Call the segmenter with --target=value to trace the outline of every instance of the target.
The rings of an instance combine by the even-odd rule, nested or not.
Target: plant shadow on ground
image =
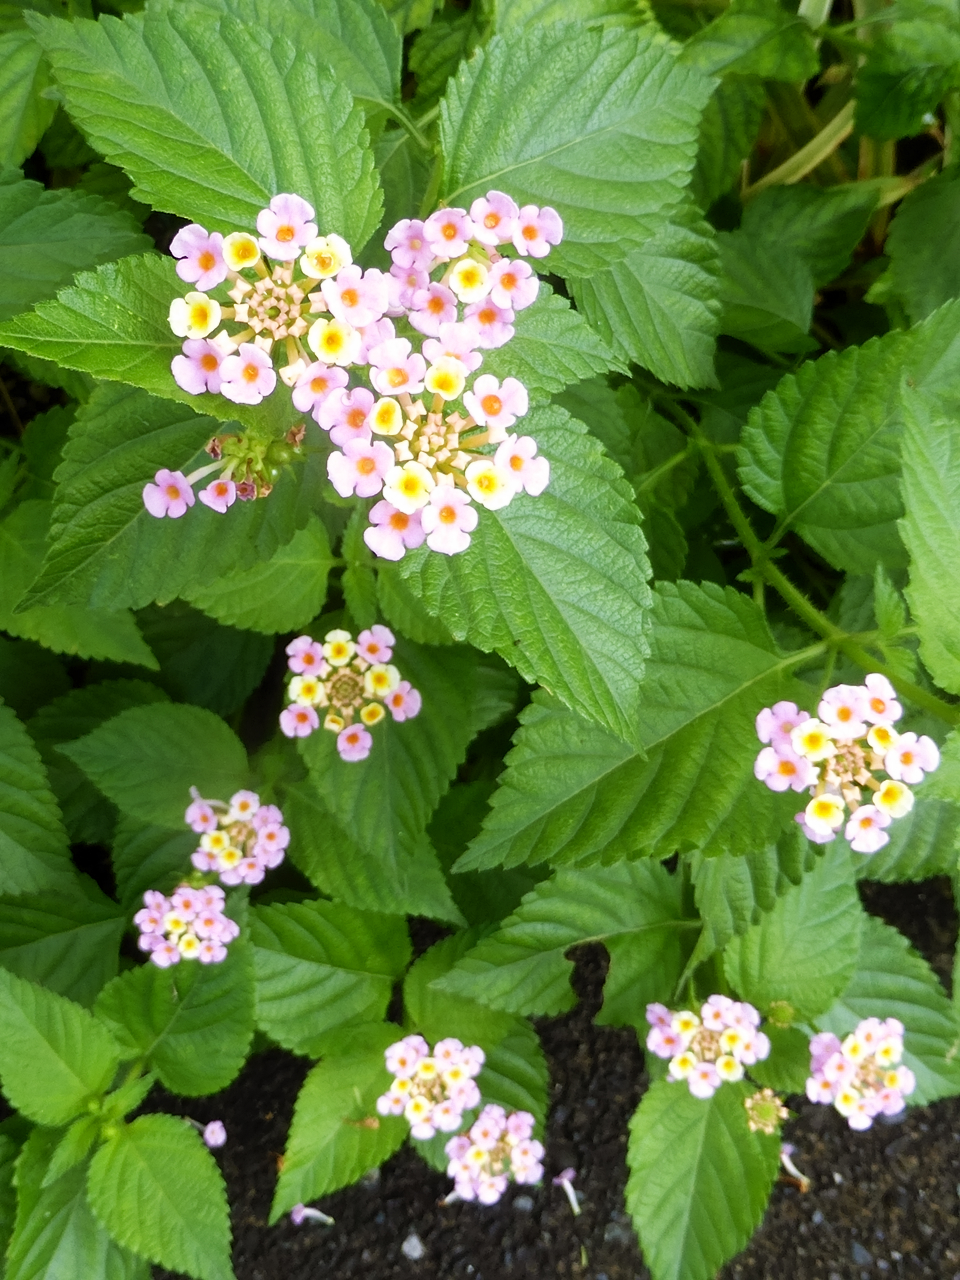
[[[307,1062],[276,1050],[256,1055],[236,1082],[219,1096],[197,1100],[163,1099],[162,1108],[226,1122],[230,1141],[220,1154],[233,1208],[234,1263],[238,1280],[312,1280],[323,1274],[342,1280],[444,1279],[517,1280],[521,1277],[582,1277],[586,1280],[649,1280],[623,1204],[627,1123],[647,1082],[633,1031],[593,1025],[607,964],[602,946],[577,948],[574,984],[581,999],[573,1013],[537,1022],[552,1073],[545,1184],[538,1188],[512,1187],[496,1209],[460,1204],[440,1206],[450,1180],[428,1169],[411,1149],[402,1150],[371,1179],[322,1200],[336,1225],[266,1225],[277,1164]],[[793,1098],[796,1115],[785,1127],[785,1138],[796,1146],[795,1161],[814,1184],[806,1195],[785,1181],[776,1186],[764,1224],[745,1251],[721,1272],[721,1280],[854,1280],[883,1276],[925,1280],[960,1280],[960,1098],[909,1111],[905,1120],[853,1135],[834,1110]],[[946,982],[958,926],[948,881],[940,880],[918,885],[861,885],[866,906],[906,933]],[[551,1177],[567,1166],[575,1166],[583,1213],[576,1219]]]

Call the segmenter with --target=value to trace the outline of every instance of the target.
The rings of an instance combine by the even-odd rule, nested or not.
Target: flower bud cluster
[[[377,556],[395,560],[422,543],[444,555],[467,549],[478,515],[471,501],[496,511],[522,492],[538,496],[549,482],[549,465],[532,438],[508,433],[528,409],[528,392],[516,378],[477,374],[485,350],[498,348],[513,338],[515,314],[535,301],[540,282],[525,258],[543,258],[562,238],[562,221],[553,209],[517,205],[507,194],[492,190],[465,209],[440,209],[425,220],[403,219],[390,230],[384,243],[393,260],[389,273],[354,265],[350,246],[338,235],[319,236],[313,207],[294,193],[275,196],[257,218],[258,239],[241,231],[224,237],[193,223],[178,233],[171,245],[180,277],[197,288],[172,302],[169,319],[173,332],[186,340],[170,366],[176,383],[190,394],[218,393],[237,403],[256,405],[276,389],[278,371],[299,412],[310,413],[339,449],[328,457],[328,478],[341,496],[380,497],[364,540]],[[151,514],[181,516],[192,502],[191,478],[162,470],[143,495]],[[227,470],[200,495],[207,505],[224,511],[236,498]],[[230,280],[229,307],[206,293]],[[218,328],[225,321],[239,329]]]
[[[904,1109],[906,1097],[914,1091],[916,1084],[914,1073],[902,1063],[904,1026],[897,1018],[880,1019],[873,1017],[861,1021],[853,1032],[842,1041],[832,1033],[818,1033],[810,1042],[811,1074],[806,1083],[806,1094],[811,1101],[831,1105],[846,1118],[851,1129],[862,1130],[870,1128],[876,1114],[897,1115]]]
[[[939,750],[931,738],[910,732],[900,734],[893,726],[903,713],[894,689],[884,675],[868,674],[862,686],[840,684],[825,691],[814,718],[787,700],[761,710],[756,721],[757,734],[764,746],[755,762],[755,776],[774,791],[809,791],[812,798],[796,819],[809,839],[819,844],[833,841],[841,827],[853,851],[871,855],[888,843],[890,822],[910,812],[915,800],[910,788],[939,766]]]
[[[709,1099],[723,1082],[736,1082],[744,1077],[746,1067],[766,1058],[770,1051],[769,1039],[759,1028],[761,1015],[752,1005],[718,994],[711,995],[701,1008],[700,1016],[686,1010],[675,1012],[658,1003],[648,1004],[645,1014],[651,1029],[646,1042],[647,1049],[662,1059],[669,1059],[668,1078],[672,1081],[686,1080],[691,1095],[703,1099]]]
[[[281,472],[283,465],[300,453],[305,431],[302,424],[289,431],[283,440],[262,440],[253,433],[214,436],[206,446],[206,452],[215,460],[186,475],[161,468],[143,490],[143,501],[148,512],[155,517],[179,518],[194,504],[197,496],[206,507],[220,514],[224,513],[237,501],[248,501],[268,496]],[[196,496],[193,490],[193,484],[214,474],[218,473]]]
[[[208,801],[196,795],[185,815],[186,824],[201,836],[199,848],[192,854],[191,861],[200,872],[216,872],[222,883],[230,886],[261,883],[267,870],[277,867],[283,862],[290,837],[280,809],[273,805],[261,805],[258,794],[250,791],[237,791],[228,804],[218,800]]]
[[[748,1127],[751,1132],[761,1132],[767,1135],[773,1135],[783,1121],[789,1117],[789,1112],[778,1095],[770,1087],[765,1087],[744,1100],[744,1105],[747,1116]]]
[[[418,1140],[429,1140],[438,1132],[455,1132],[463,1122],[463,1114],[479,1105],[480,1093],[475,1080],[485,1061],[484,1051],[477,1046],[465,1046],[455,1037],[438,1041],[431,1052],[428,1043],[420,1035],[410,1035],[386,1048],[385,1059],[387,1070],[395,1077],[388,1091],[377,1099],[376,1107],[379,1115],[404,1115],[411,1125],[411,1136]]]
[[[224,913],[224,891],[218,886],[195,887],[183,882],[169,898],[157,891],[149,890],[143,896],[144,908],[136,913],[134,921],[140,929],[139,948],[148,953],[151,961],[160,968],[168,968],[183,959],[196,959],[206,964],[221,962],[226,957],[228,944],[239,935],[239,926]]]
[[[351,633],[338,628],[327,633],[322,644],[304,634],[287,645],[288,666],[294,674],[288,685],[289,704],[280,715],[280,728],[287,737],[307,737],[321,725],[317,708],[326,708],[323,728],[337,734],[337,751],[347,763],[362,760],[369,756],[373,740],[368,730],[385,718],[388,711],[398,723],[419,715],[422,698],[391,662],[395,637],[387,627],[378,624],[359,633],[355,642]]]
[[[508,1113],[499,1105],[486,1105],[467,1134],[457,1135],[446,1144],[445,1152],[449,1159],[447,1172],[456,1182],[451,1198],[491,1205],[501,1198],[511,1179],[520,1184],[536,1184],[542,1179],[544,1149],[541,1143],[533,1138],[534,1116],[526,1111]]]

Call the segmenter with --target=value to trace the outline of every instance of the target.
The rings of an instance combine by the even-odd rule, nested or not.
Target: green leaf
[[[15,1224],[17,1192],[14,1182],[15,1164],[22,1140],[29,1133],[31,1126],[19,1117],[13,1116],[0,1123],[0,1246],[1,1256],[6,1257],[7,1246]],[[17,1131],[21,1129],[26,1132],[22,1135]]]
[[[168,700],[164,692],[155,685],[135,680],[103,681],[76,689],[47,703],[28,724],[28,731],[39,749],[50,783],[59,803],[68,832],[73,840],[84,843],[99,843],[109,840],[115,821],[115,809],[94,788],[75,764],[67,759],[57,748],[86,734],[121,711],[130,707]]]
[[[810,1072],[811,1059],[809,1034],[796,1027],[783,1027],[769,1021],[764,1028],[771,1046],[768,1058],[751,1066],[749,1072],[751,1079],[782,1094],[803,1095]]]
[[[941,749],[941,760],[939,769],[924,780],[924,796],[928,799],[932,798],[944,800],[956,805],[960,805],[960,730],[954,729],[947,737]]]
[[[358,912],[339,904],[309,900],[305,903],[258,907],[251,916],[256,982],[257,1026],[284,1047],[298,1053],[315,1054],[325,1033],[341,1026],[383,1020],[395,982],[405,970],[412,954],[404,919]]]
[[[613,368],[624,370],[623,356],[614,356],[606,342],[578,311],[574,311],[566,299],[553,292],[542,282],[536,303],[516,314],[514,338],[504,346],[484,353],[484,372],[491,372],[500,379],[509,376],[517,377],[527,389],[533,403],[544,400],[568,385]]]
[[[142,489],[160,466],[189,471],[192,462],[216,431],[219,424],[175,403],[156,398],[127,386],[99,386],[72,424],[60,468],[48,551],[41,575],[30,591],[28,603],[81,603],[113,608],[126,605],[139,609],[155,599],[165,603],[184,590],[200,588],[272,556],[308,523],[324,459],[314,455],[295,473],[287,468],[267,500],[237,504],[230,512],[230,537],[225,537],[222,517],[198,503],[181,520],[155,519],[143,508]],[[317,440],[311,423],[310,444]]]
[[[43,1187],[49,1186],[78,1164],[85,1160],[100,1133],[101,1121],[100,1117],[90,1114],[73,1121],[60,1138],[43,1179]]]
[[[682,62],[698,67],[706,74],[732,73],[747,74],[791,82],[805,81],[818,73],[820,64],[816,41],[808,21],[803,17],[785,10],[777,0],[732,0],[731,4],[716,18],[691,37],[683,49]]]
[[[752,770],[757,748],[754,723],[758,709],[785,697],[802,702],[805,688],[789,675],[792,660],[781,656],[754,602],[732,589],[683,582],[659,584],[655,595],[652,652],[641,689],[638,723],[641,751],[635,750],[598,726],[591,725],[539,692],[520,717],[521,725],[482,833],[457,865],[458,870],[541,863],[610,863],[626,858],[668,856],[680,849],[698,848],[707,856],[747,853],[766,846],[778,833],[786,806],[757,783]]]
[[[374,567],[374,556],[363,540],[364,529],[368,527],[367,510],[362,506],[357,506],[351,514],[341,541],[340,553],[346,563],[340,581],[341,590],[350,617],[358,629],[370,627],[378,621],[377,577]]]
[[[430,645],[445,645],[454,643],[453,637],[440,619],[431,615],[403,578],[396,564],[386,561],[380,561],[377,566],[376,579],[377,597],[381,613],[385,621],[406,637],[418,643]]]
[[[222,231],[253,228],[258,212],[279,192],[295,192],[314,205],[323,233],[337,232],[359,249],[379,223],[382,202],[361,110],[353,105],[351,93],[300,36],[296,43],[259,25],[193,7],[166,5],[118,20],[106,15],[98,22],[31,19],[31,24],[52,64],[69,113],[99,152],[134,178],[133,196],[158,208]]]
[[[910,557],[910,580],[906,593],[917,628],[921,658],[938,685],[952,693],[960,693],[960,596],[955,575],[948,570],[960,549],[960,444],[956,437],[952,415],[904,386],[903,395],[902,491],[905,514],[898,527]]]
[[[720,316],[719,265],[714,232],[691,203],[678,208],[659,230],[621,260],[570,284],[581,312],[622,361],[639,363],[662,381],[683,387],[716,385],[713,357]]]
[[[464,648],[425,649],[400,640],[394,649],[394,661],[401,673],[422,694],[423,708],[416,718],[398,724],[388,717],[373,731],[374,745],[367,760],[346,763],[337,755],[335,735],[322,730],[301,741],[299,746],[320,799],[352,840],[382,865],[384,875],[389,867],[402,885],[405,865],[431,851],[425,829],[430,816],[464,758],[469,742],[490,720],[482,699],[482,675],[476,657]],[[460,916],[444,885],[444,919],[458,920]],[[390,904],[388,912],[400,909]]]
[[[226,1193],[220,1169],[199,1135],[185,1120],[167,1115],[154,1114],[138,1117],[95,1153],[88,1173],[88,1198],[93,1212],[114,1239],[150,1261],[201,1280],[234,1280],[230,1259],[230,1230]]]
[[[728,942],[723,960],[728,981],[740,995],[766,1013],[772,1006],[786,1004],[794,1011],[786,1020],[812,1017],[824,1011],[845,988],[856,967],[864,915],[855,887],[853,858],[845,842],[836,841],[797,886],[790,888],[758,923]]]
[[[21,503],[0,525],[0,626],[11,635],[33,640],[55,651],[87,658],[97,658],[157,669],[157,662],[138,630],[133,616],[126,610],[111,611],[71,604],[56,604],[16,610],[39,573],[44,558],[51,507],[49,502],[35,499]]]
[[[695,1099],[683,1085],[660,1080],[650,1086],[631,1122],[627,1161],[631,1171],[626,1190],[626,1204],[638,1233],[644,1256],[656,1280],[711,1280],[723,1263],[743,1249],[761,1221],[779,1166],[779,1137],[750,1132],[743,1103],[752,1090],[746,1082],[722,1085],[710,1100]]]
[[[19,165],[32,153],[53,117],[57,104],[42,95],[50,84],[50,72],[41,47],[31,32],[22,29],[0,33],[0,165]]]
[[[692,174],[691,192],[697,204],[706,210],[733,186],[740,172],[742,163],[753,149],[764,115],[766,99],[763,83],[757,78],[729,74],[717,86],[704,111],[701,122],[696,164]]]
[[[533,889],[500,928],[467,953],[437,985],[439,990],[512,1013],[551,1015],[569,1010],[577,1000],[569,981],[574,967],[565,952],[579,943],[603,941],[611,957],[599,1023],[641,1025],[648,1001],[670,999],[698,922],[682,918],[680,879],[654,863],[643,861],[581,871],[562,869]]]
[[[230,944],[226,960],[216,965],[184,962],[166,971],[148,962],[122,974],[105,987],[96,1001],[95,1014],[116,1038],[125,1058],[141,1058],[171,1092],[194,1096],[218,1092],[233,1081],[244,1065],[254,1031],[254,980],[252,947],[242,938]]]
[[[60,747],[123,812],[135,818],[177,829],[181,828],[192,785],[206,797],[226,798],[242,785],[247,775],[246,753],[237,737],[220,718],[199,707],[159,703],[125,710],[84,737]]]
[[[188,584],[183,593],[190,603],[222,623],[271,635],[301,629],[320,613],[326,596],[328,574],[333,563],[328,534],[318,517],[312,516],[305,528],[296,533],[291,541],[278,549],[272,557],[249,568],[219,577],[208,585],[194,588]]]
[[[799,183],[789,186],[774,186],[762,191],[746,204],[740,228],[748,237],[765,242],[775,254],[786,250],[799,256],[809,266],[815,286],[824,286],[841,274],[849,263],[855,248],[864,236],[877,203],[878,191],[868,183],[860,182],[825,188]]]
[[[91,883],[78,883],[74,893],[46,891],[42,894],[0,899],[0,965],[23,978],[41,985],[80,1004],[90,1006],[105,983],[117,974],[119,943],[128,921],[115,904]]]
[[[188,865],[190,856],[196,847],[196,836],[189,830],[173,832],[167,827],[143,824],[132,818],[120,816],[112,842],[111,856],[118,896],[125,909],[139,908],[142,894],[149,889],[172,890],[175,886],[174,878]]]
[[[551,464],[550,485],[537,499],[522,495],[498,512],[483,511],[469,551],[449,558],[422,549],[401,560],[401,573],[431,612],[440,616],[453,635],[487,651],[496,650],[530,682],[540,682],[566,703],[625,737],[634,737],[640,685],[647,649],[645,625],[651,597],[646,582],[649,572],[637,510],[619,473],[581,424],[555,405],[531,411],[524,423]]]
[[[857,864],[857,877],[888,883],[925,880],[940,875],[955,875],[960,869],[957,846],[960,839],[960,810],[953,804],[930,798],[925,787],[916,792],[917,802],[911,812],[891,826],[889,843],[876,853],[865,858]]]
[[[556,23],[546,28],[538,26],[508,39],[497,36],[462,67],[441,104],[440,131],[445,164],[443,198],[447,204],[465,205],[492,187],[505,188],[521,204],[553,205],[564,220],[564,242],[551,252],[550,269],[582,276],[624,256],[629,244],[660,229],[664,212],[678,203],[694,162],[700,115],[712,85],[699,71],[679,65],[674,46],[649,29],[630,31]]]
[[[512,34],[531,27],[543,27],[550,23],[575,21],[583,24],[627,26],[637,24],[641,19],[634,0],[498,0],[496,11],[497,32]]]
[[[805,337],[811,323],[814,288],[808,264],[795,252],[750,236],[742,230],[718,233],[717,240],[722,269],[720,295],[723,306],[720,332],[749,343],[763,351],[804,351],[815,345]]]
[[[418,36],[411,47],[409,59],[410,69],[417,78],[417,93],[411,108],[416,116],[435,106],[441,97],[450,77],[455,74],[462,60],[469,57],[480,42],[484,31],[484,16],[481,11],[472,9],[449,20],[437,19]]]
[[[894,291],[904,306],[910,321],[914,323],[925,318],[950,298],[960,295],[960,237],[957,214],[960,209],[960,179],[954,171],[938,175],[908,194],[899,206],[886,240],[885,249],[890,259],[890,280]]]
[[[917,1089],[909,1098],[910,1104],[923,1105],[960,1091],[960,1031],[952,1005],[935,974],[896,929],[868,916],[864,924],[859,961],[847,988],[817,1022],[818,1027],[842,1036],[853,1030],[859,1021],[870,1016],[898,1018],[905,1026],[903,1061],[917,1076]]]
[[[0,705],[0,891],[9,894],[33,893],[55,887],[72,877],[73,869],[61,816],[37,751],[27,732],[9,708]]]
[[[56,1133],[40,1129],[34,1131],[28,1139],[17,1162],[18,1206],[16,1224],[6,1261],[5,1280],[57,1280],[70,1276],[91,1280],[147,1280],[149,1270],[144,1262],[113,1241],[93,1215],[86,1199],[86,1164],[77,1164],[49,1184],[44,1185],[59,1138]]]
[[[29,719],[48,701],[70,690],[70,681],[63,662],[52,653],[29,641],[17,641],[0,636],[0,698],[23,720]]]
[[[67,189],[47,191],[38,183],[20,180],[0,186],[0,269],[4,278],[4,295],[0,305],[0,319],[4,320],[53,296],[78,271],[133,253],[142,253],[151,248],[150,238],[142,234],[136,220],[101,198]]]
[[[395,1025],[379,1023],[356,1028],[347,1033],[337,1053],[332,1052],[309,1073],[298,1097],[269,1221],[274,1222],[297,1203],[307,1203],[358,1180],[368,1169],[379,1166],[401,1145],[410,1127],[402,1117],[378,1117],[375,1108],[376,1098],[387,1090],[391,1078],[384,1065],[384,1050],[399,1037],[400,1031]]]
[[[119,1048],[106,1029],[79,1005],[0,968],[0,1021],[5,1031],[0,1043],[0,1078],[5,1096],[15,1108],[37,1123],[49,1126],[66,1125],[109,1087],[120,1060]]]

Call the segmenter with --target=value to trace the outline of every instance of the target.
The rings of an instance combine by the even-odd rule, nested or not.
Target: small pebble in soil
[[[852,1245],[852,1257],[854,1262],[861,1266],[867,1266],[872,1265],[874,1256],[859,1243],[855,1241]]]
[[[528,1195],[518,1195],[513,1201],[513,1207],[515,1211],[523,1213],[529,1213],[533,1211],[534,1207],[534,1201],[532,1197]]]
[[[811,1221],[814,1226],[818,1226],[822,1224],[824,1220],[824,1214],[818,1209],[813,1213]]]
[[[402,1243],[401,1247],[401,1251],[405,1257],[411,1261],[418,1261],[424,1257],[426,1250],[424,1245],[420,1238],[415,1232],[411,1232]]]

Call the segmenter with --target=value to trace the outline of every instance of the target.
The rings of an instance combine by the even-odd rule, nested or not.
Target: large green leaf
[[[639,1235],[644,1256],[656,1280],[711,1280],[724,1262],[740,1251],[760,1224],[779,1166],[779,1137],[750,1132],[743,1103],[752,1090],[747,1083],[723,1084],[709,1101],[694,1098],[683,1084],[660,1080],[650,1086],[631,1122],[627,1159],[630,1170],[625,1201]]]
[[[816,345],[805,336],[811,323],[814,292],[812,275],[807,262],[794,250],[750,236],[742,229],[718,233],[717,240],[721,266],[720,295],[722,310],[719,332],[749,343],[763,351],[803,352]]]
[[[0,1025],[4,1026],[0,1043],[0,1078],[5,1096],[15,1108],[37,1123],[50,1126],[67,1124],[110,1086],[120,1059],[119,1047],[104,1027],[79,1005],[0,968]]]
[[[396,981],[402,974],[410,960],[410,942],[403,919],[358,912],[342,905],[317,900],[296,904],[257,907],[251,916],[251,937],[254,947],[257,1023],[274,1041],[295,1052],[314,1053],[324,1033],[344,1025],[383,1019]]]
[[[773,251],[789,250],[805,261],[817,286],[828,284],[845,269],[856,247],[864,235],[877,202],[878,191],[867,183],[853,183],[827,188],[798,183],[790,186],[769,187],[747,203],[740,227],[749,237],[766,242]]]
[[[958,233],[960,201],[960,178],[951,171],[939,175],[922,184],[903,200],[891,225],[884,249],[890,256],[890,282],[896,295],[903,303],[910,321],[916,322],[925,318],[946,301],[960,295],[960,237]]]
[[[301,629],[320,613],[326,597],[328,573],[333,564],[329,538],[325,527],[317,516],[311,516],[306,526],[269,558],[249,568],[219,576],[207,585],[197,587],[187,581],[182,593],[193,605],[217,620],[235,627],[272,635]]]
[[[225,799],[245,783],[247,772],[246,753],[238,738],[220,718],[199,707],[160,703],[127,709],[82,738],[60,747],[123,812],[141,820],[180,829],[193,785],[206,797]]]
[[[734,0],[717,18],[700,28],[684,46],[681,60],[709,74],[734,73],[795,82],[804,81],[817,74],[820,63],[817,47],[810,25],[805,18],[784,9],[777,0]]]
[[[960,550],[960,447],[955,417],[904,387],[903,408],[902,491],[905,514],[898,525],[910,558],[910,579],[907,595],[917,628],[921,657],[938,685],[953,693],[960,693],[960,587],[952,570]]]
[[[358,1180],[366,1171],[381,1164],[401,1145],[410,1127],[402,1117],[377,1117],[375,1099],[387,1090],[391,1079],[384,1062],[384,1050],[402,1034],[394,1024],[375,1023],[346,1032],[336,1052],[332,1052],[309,1073],[298,1097],[271,1214],[273,1222],[297,1203],[306,1203]]]
[[[620,359],[640,363],[662,381],[685,387],[715,385],[713,357],[720,312],[719,265],[713,230],[691,203],[680,207],[657,231],[619,261],[571,283],[577,303],[592,326],[605,338]]]
[[[196,835],[184,827],[178,832],[162,826],[145,824],[122,815],[117,823],[112,842],[111,855],[118,896],[125,908],[140,907],[142,894],[151,887],[167,892],[175,887],[176,879],[188,865],[190,856],[196,847]]]
[[[56,473],[58,482],[47,556],[28,603],[64,602],[140,608],[156,599],[165,602],[188,588],[196,590],[269,557],[292,539],[297,529],[308,523],[323,465],[322,455],[311,455],[302,472],[286,469],[267,500],[238,504],[224,517],[197,503],[181,520],[155,519],[143,508],[142,491],[159,467],[188,471],[192,460],[208,461],[202,446],[217,432],[218,422],[170,401],[159,399],[128,386],[104,385],[95,391],[71,427],[62,462]],[[224,536],[224,521],[229,519],[229,536]],[[310,444],[317,440],[311,423]]]
[[[721,80],[706,107],[701,122],[697,158],[691,181],[691,192],[700,208],[707,209],[735,183],[744,161],[753,149],[764,115],[766,99],[763,83],[756,77],[730,75]]]
[[[60,1135],[49,1130],[37,1129],[30,1135],[21,1152],[16,1167],[18,1202],[16,1222],[6,1261],[5,1280],[67,1280],[68,1276],[88,1280],[147,1280],[149,1269],[146,1263],[114,1242],[92,1214],[86,1195],[86,1163],[79,1163],[45,1186],[45,1181]]]
[[[572,1008],[576,998],[570,983],[574,963],[565,956],[570,947],[583,942],[603,941],[611,956],[599,1022],[642,1025],[647,1002],[670,999],[699,922],[683,919],[680,879],[654,863],[643,861],[581,871],[561,869],[526,895],[517,910],[492,934],[467,953],[437,984],[437,989],[509,1012],[527,1014],[556,1014]]]
[[[802,366],[797,374],[787,374],[750,414],[740,455],[740,477],[750,498],[778,517],[780,529],[793,528],[830,563],[849,572],[872,574],[878,561],[891,569],[905,566],[906,554],[895,523],[904,511],[900,492],[902,417],[899,382],[904,374],[928,394],[957,394],[956,345],[960,324],[960,303],[950,303],[908,333],[897,331]]]
[[[17,613],[17,605],[24,600],[40,571],[46,547],[51,505],[47,500],[31,499],[20,504],[0,525],[0,626],[11,635],[33,640],[56,652],[156,668],[157,661],[140,634],[132,614],[124,609],[113,611],[60,603],[29,607]]]
[[[8,707],[0,706],[0,892],[11,894],[31,893],[55,887],[71,878],[73,870],[61,815],[36,749],[27,732]]]
[[[842,1036],[853,1030],[859,1021],[870,1016],[898,1018],[904,1025],[904,1062],[917,1076],[917,1087],[909,1102],[925,1106],[938,1098],[960,1092],[960,1033],[955,1010],[935,974],[896,929],[868,916],[864,924],[859,960],[848,986],[816,1024],[821,1028]]]
[[[423,550],[406,555],[400,570],[431,613],[439,615],[453,634],[485,650],[496,650],[529,681],[538,681],[567,703],[624,737],[633,737],[647,645],[645,631],[650,595],[646,582],[649,572],[637,510],[619,473],[584,426],[555,405],[532,410],[523,423],[551,464],[550,485],[537,499],[522,495],[498,512],[482,511],[470,549],[452,558]]]
[[[512,34],[532,26],[544,26],[550,23],[576,21],[582,23],[627,26],[642,21],[634,0],[498,0],[496,7],[496,23],[498,32]]]
[[[180,352],[182,341],[171,332],[167,318],[171,299],[184,291],[172,258],[152,255],[108,263],[91,272],[83,272],[53,300],[39,303],[36,309],[0,323],[0,344],[65,368],[90,374],[99,379],[129,383],[168,399],[181,401],[218,419],[280,430],[294,424],[297,416],[289,398],[282,389],[261,406],[240,406],[219,395],[192,396],[178,388],[169,369],[172,358]]]
[[[93,883],[78,881],[74,892],[51,892],[14,898],[0,897],[0,966],[84,1005],[91,1005],[102,986],[117,973],[120,941],[127,923],[116,904],[99,891]]]
[[[31,32],[21,29],[0,33],[0,165],[19,165],[32,153],[53,117],[57,105],[42,95],[50,85],[50,72],[41,47]]]
[[[0,319],[6,319],[54,295],[77,271],[134,253],[142,253],[151,247],[150,238],[142,234],[134,217],[99,197],[68,189],[46,191],[38,182],[17,181],[0,185],[0,267],[4,280],[4,293],[0,306]]]
[[[150,963],[126,971],[106,986],[96,1001],[95,1013],[120,1044],[125,1059],[140,1058],[170,1091],[191,1096],[218,1092],[232,1082],[245,1062],[254,1030],[254,984],[252,947],[243,939],[230,943],[226,960],[218,964],[184,963],[165,971]]]
[[[323,233],[337,232],[359,249],[379,223],[382,201],[360,109],[354,106],[350,92],[324,63],[321,40],[294,42],[258,24],[190,6],[165,5],[119,20],[106,16],[97,22],[32,19],[31,24],[49,57],[69,112],[99,151],[134,178],[133,197],[218,230],[252,229],[259,210],[279,192],[295,192],[313,204]]]
[[[442,194],[447,204],[462,205],[492,188],[506,189],[520,204],[552,205],[564,220],[564,243],[550,254],[550,267],[581,276],[625,255],[630,244],[661,229],[664,212],[678,203],[693,164],[700,116],[712,84],[696,70],[679,65],[674,47],[651,30],[629,31],[556,23],[507,38],[496,36],[451,81],[441,108],[441,140],[446,163]]]
[[[230,1259],[230,1230],[226,1192],[219,1167],[197,1132],[186,1121],[165,1114],[141,1115],[97,1151],[90,1165],[87,1187],[90,1206],[98,1219],[116,1241],[161,1266],[204,1280],[234,1280]]]
[[[812,1017],[824,1011],[848,983],[857,965],[864,914],[856,891],[854,858],[845,842],[837,839],[797,886],[790,888],[759,922],[727,944],[724,961],[727,978],[738,993],[766,1013],[773,1006],[788,1006],[779,1022]]]
[[[746,596],[727,587],[659,583],[655,598],[652,652],[640,693],[638,724],[641,753],[598,726],[590,725],[541,692],[521,715],[521,726],[483,830],[456,867],[461,870],[544,862],[611,863],[626,857],[668,856],[678,849],[699,848],[708,856],[745,853],[764,847],[775,837],[790,803],[757,783],[752,768],[758,748],[753,721],[760,708],[786,697],[802,703],[805,688],[788,673],[793,662],[779,653],[760,612]]]
[[[918,802],[908,815],[892,824],[889,830],[890,842],[876,853],[858,861],[856,869],[858,877],[887,883],[924,880],[941,875],[955,875],[960,869],[960,854],[957,849],[960,838],[960,811],[955,804],[935,799],[928,794],[928,786],[916,793]]]

